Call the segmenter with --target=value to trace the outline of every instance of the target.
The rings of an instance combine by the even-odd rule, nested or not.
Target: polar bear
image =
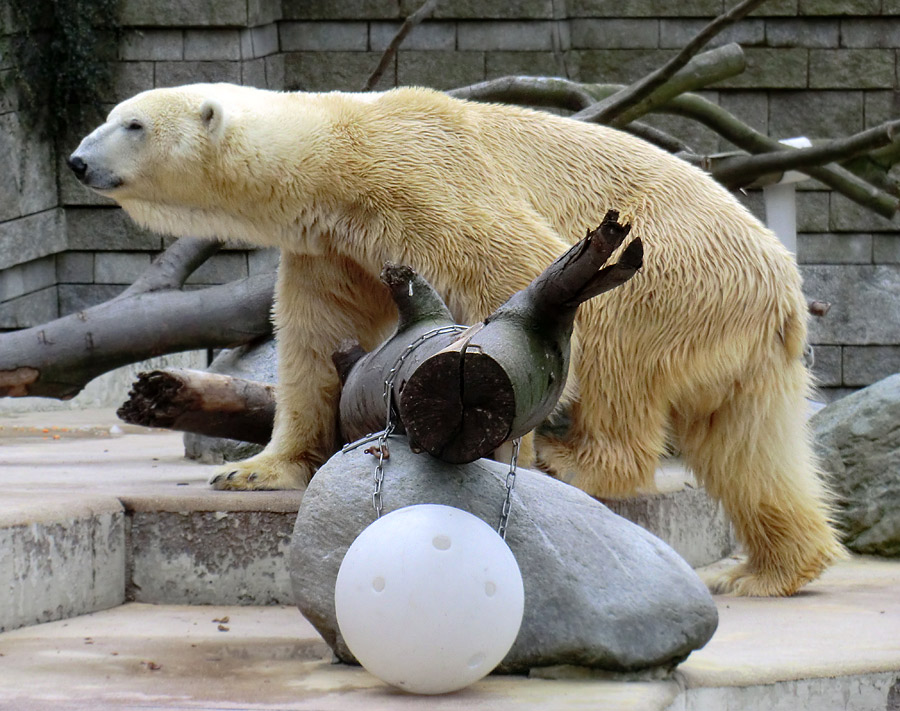
[[[829,498],[811,454],[804,413],[810,381],[801,359],[806,333],[806,306],[795,262],[779,241],[705,173],[624,132],[521,108],[456,100],[430,89],[402,88],[380,93],[281,93],[223,84],[201,84],[146,91],[118,105],[69,157],[68,164],[85,185],[117,201],[138,224],[165,234],[226,238],[281,248],[275,312],[280,365],[273,439],[263,452],[214,476],[217,489],[301,489],[339,444],[335,418],[340,386],[329,356],[341,340],[352,336],[370,350],[389,334],[397,314],[377,276],[386,261],[409,264],[434,285],[460,323],[476,323],[522,287],[613,207],[643,240],[646,266],[631,282],[580,307],[568,386],[555,416],[533,436],[536,464],[598,497],[622,497],[653,486],[655,465],[671,438],[710,495],[723,502],[747,554],[747,562],[723,575],[714,588],[746,595],[791,595],[843,553],[829,522]]]

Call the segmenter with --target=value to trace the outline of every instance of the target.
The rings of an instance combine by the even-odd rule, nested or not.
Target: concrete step
[[[122,425],[111,410],[37,413],[6,416],[0,424],[0,486],[5,493],[0,503],[0,590],[11,590],[10,602],[0,606],[0,630],[69,617],[131,601],[166,604],[291,604],[292,596],[285,560],[302,492],[221,492],[210,490],[206,482],[213,468],[184,459],[181,434]],[[658,479],[663,493],[608,503],[612,509],[659,534],[695,567],[722,558],[735,548],[729,525],[720,511],[676,464],[661,468]]]
[[[245,709],[376,711],[410,708],[502,711],[588,709],[595,711],[720,711],[724,709],[763,709],[774,711],[894,711],[900,698],[900,561],[856,559],[836,566],[800,595],[787,599],[717,598],[721,624],[714,638],[668,676],[626,678],[567,668],[537,670],[529,677],[490,677],[461,692],[438,697],[416,697],[392,690],[360,668],[332,664],[329,649],[293,606],[181,606],[129,603],[110,610],[0,633],[0,708],[18,711],[120,709]]]

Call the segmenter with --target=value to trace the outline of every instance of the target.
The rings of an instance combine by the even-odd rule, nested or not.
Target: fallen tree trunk
[[[183,237],[162,253],[131,287],[112,300],[39,326],[3,334],[0,343],[0,397],[36,396],[66,400],[75,396],[94,378],[113,369],[156,356],[191,350],[234,347],[271,333],[270,312],[274,294],[275,274],[261,274],[226,284],[192,291],[181,291],[186,278],[221,246],[217,242]]]
[[[568,372],[569,344],[579,304],[628,281],[642,265],[642,244],[637,238],[624,250],[618,263],[604,266],[628,233],[630,227],[617,224],[618,213],[610,210],[600,227],[555,261],[525,289],[517,293],[482,323],[454,333],[449,313],[432,289],[409,268],[386,268],[383,278],[397,301],[402,320],[396,333],[378,349],[365,357],[357,347],[348,344],[334,357],[344,380],[340,411],[342,434],[350,442],[385,426],[385,381],[392,385],[387,395],[396,407],[396,418],[408,434],[411,448],[453,463],[468,462],[490,454],[505,441],[524,435],[549,415],[563,390]]]
[[[209,372],[184,369],[166,369],[142,373],[133,385],[127,401],[118,409],[117,414],[125,422],[150,427],[159,427],[262,444],[266,444],[271,437],[275,408],[274,386],[262,383]]]

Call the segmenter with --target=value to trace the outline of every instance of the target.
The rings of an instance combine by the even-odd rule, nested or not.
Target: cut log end
[[[132,385],[129,397],[116,412],[117,416],[126,423],[149,427],[171,428],[180,413],[189,407],[190,403],[182,402],[180,396],[184,388],[184,382],[164,371],[139,372],[138,378]]]
[[[412,448],[422,450],[444,461],[456,464],[470,462],[489,455],[507,439],[515,416],[516,404],[512,383],[503,368],[490,356],[475,352],[443,351],[426,360],[402,387],[399,406]]]
[[[128,399],[116,412],[124,422],[149,427],[160,427],[263,444],[267,443],[271,435],[274,416],[274,388],[266,384],[213,373],[180,369],[173,369],[141,373],[133,385]]]
[[[34,368],[23,366],[12,370],[0,371],[0,397],[23,397],[28,396],[31,392],[31,386],[35,384],[40,378],[40,371]]]

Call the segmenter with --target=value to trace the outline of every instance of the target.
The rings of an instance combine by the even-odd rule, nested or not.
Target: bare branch
[[[182,237],[177,240],[158,256],[146,270],[122,293],[116,298],[126,298],[137,294],[181,288],[188,277],[202,264],[222,248],[222,243],[214,240],[186,237]]]
[[[744,0],[737,5],[708,24],[670,60],[660,68],[645,76],[622,91],[590,108],[580,112],[573,117],[580,120],[617,125],[617,118],[646,98],[668,81],[690,61],[692,57],[716,35],[726,27],[745,16],[762,4],[766,0]]]
[[[600,98],[607,96],[622,88],[622,85],[604,85],[582,84],[566,79],[551,77],[507,76],[448,91],[448,95],[462,99],[484,102],[499,102],[536,107],[540,106],[573,111],[592,105]],[[622,129],[673,153],[691,150],[688,146],[675,137],[661,130],[639,122],[633,122]]]
[[[742,73],[746,67],[745,56],[739,44],[732,43],[696,56],[684,67],[667,81],[635,104],[625,108],[619,113],[602,122],[615,127],[623,128],[629,123],[649,112],[653,111],[683,93],[697,90],[714,83]],[[591,109],[573,115],[574,119],[587,114]],[[581,118],[580,120],[594,121],[590,118]],[[608,99],[614,98],[615,94]]]
[[[624,89],[623,85],[601,84],[581,84],[570,80],[552,77],[507,76],[448,91],[448,95],[456,98],[487,102],[494,101],[524,105],[550,107],[574,111],[576,119],[583,115],[585,110],[613,94]],[[744,54],[739,45],[732,43],[696,56],[666,83],[621,116],[616,117],[615,125],[621,127],[664,104],[680,94],[698,89],[721,80],[741,73],[745,67]]]
[[[499,102],[532,106],[541,106],[578,111],[595,103],[596,98],[586,91],[585,85],[566,79],[551,77],[507,76],[447,91],[448,95],[456,98],[484,102]]]
[[[740,148],[751,153],[761,153],[784,150],[784,145],[747,125],[726,110],[698,95],[684,94],[666,104],[660,111],[694,119],[710,128]],[[852,200],[888,218],[894,217],[900,207],[900,201],[842,167],[834,164],[803,168],[803,172],[845,195]]]
[[[682,141],[674,136],[659,129],[642,122],[635,121],[622,128],[621,130],[630,133],[671,153],[675,154],[691,152],[690,147]]]
[[[877,152],[861,156],[842,162],[842,166],[857,176],[888,194],[900,197],[900,182],[890,174],[892,164],[885,167],[871,157]]]
[[[271,272],[225,284],[187,292],[175,290],[138,293],[126,298],[118,298],[39,326],[3,334],[0,355],[0,396],[36,396],[63,399],[74,397],[90,380],[112,369],[158,355],[198,349],[233,347],[271,333],[270,312],[274,291],[275,275]]]
[[[363,91],[371,91],[377,85],[388,66],[393,59],[399,47],[415,26],[431,16],[438,4],[439,0],[426,0],[420,8],[406,18],[383,54],[378,65],[364,86]]]
[[[763,176],[782,173],[788,170],[800,170],[846,160],[891,143],[900,127],[900,121],[892,121],[847,137],[832,140],[806,148],[790,148],[747,156],[725,156],[720,159],[708,159],[702,167],[710,171],[718,181],[730,188],[750,185]]]

